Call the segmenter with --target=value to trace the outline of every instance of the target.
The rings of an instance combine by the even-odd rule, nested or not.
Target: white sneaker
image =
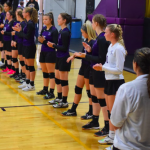
[[[48,102],[52,105],[57,103],[61,103],[62,101],[62,99],[59,99],[58,97],[55,99]]]
[[[61,103],[57,103],[52,106],[55,108],[67,108],[69,106],[68,103],[67,103],[59,102]]]
[[[22,89],[26,87],[27,85],[25,81],[19,86],[17,87],[20,89]]]
[[[113,144],[113,141],[115,140],[112,139],[108,136],[103,139],[101,140],[98,140],[98,143],[102,145]]]
[[[0,63],[0,67],[4,65],[4,64],[1,60]]]
[[[35,86],[31,86],[30,84],[27,84],[25,88],[21,89],[24,91],[34,91],[35,90]]]
[[[113,145],[112,145],[109,147],[105,148],[105,150],[113,150]]]

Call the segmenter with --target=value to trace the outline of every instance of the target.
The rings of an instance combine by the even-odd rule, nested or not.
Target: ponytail
[[[147,86],[149,97],[150,99],[150,48],[142,48],[138,50],[137,50],[134,55],[134,60],[133,58],[134,62],[136,62],[140,69],[140,72],[144,74],[148,74]]]
[[[43,16],[48,16],[49,18],[50,20],[51,18],[51,23],[54,27],[55,25],[54,20],[54,16],[52,12],[50,12],[46,14]]]
[[[111,24],[106,27],[109,28],[110,32],[114,33],[115,34],[115,38],[118,40],[118,44],[119,43],[126,49],[123,38],[123,34],[122,27],[119,25],[115,24]],[[127,56],[127,52],[126,50],[126,54]]]
[[[32,21],[35,23],[39,22],[38,21],[38,13],[36,9],[34,8],[26,7],[24,8],[26,13],[29,13],[30,16]]]
[[[70,30],[71,28],[72,20],[72,16],[66,13],[60,13],[61,17],[62,15],[63,20],[66,20],[66,25],[69,24],[70,26]]]

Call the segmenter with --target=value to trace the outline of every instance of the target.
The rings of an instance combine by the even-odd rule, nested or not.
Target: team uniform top
[[[45,40],[42,45],[41,51],[44,52],[48,52],[55,51],[55,48],[52,48],[47,45],[48,40],[49,41],[56,44],[58,43],[58,33],[57,29],[53,26],[48,30],[47,31],[46,27],[43,27],[42,32],[41,30],[41,35],[39,36],[43,36],[45,39]]]
[[[100,63],[104,64],[106,60],[106,56],[109,44],[111,43],[107,42],[104,36],[105,33],[103,31],[96,39],[94,44],[92,48],[92,55],[86,55],[85,59],[89,61],[91,61],[91,67],[93,67],[96,63]]]
[[[106,80],[117,80],[124,79],[124,77],[122,73],[123,71],[125,59],[126,51],[125,49],[121,44],[117,43],[116,44],[112,46],[112,44],[109,46],[108,51],[106,58],[106,61],[102,68],[103,71],[105,71],[105,76]]]
[[[4,41],[11,41],[12,39],[11,35],[13,23],[15,22],[13,20],[9,22],[7,21],[9,20],[6,20],[4,26],[4,30],[3,28],[4,32],[4,36],[3,37]]]
[[[84,42],[87,43],[91,48],[95,42],[95,40],[90,40],[89,43],[87,38]],[[85,60],[87,59],[75,57],[78,59],[82,59],[82,64],[89,65],[90,65],[90,61]],[[85,54],[91,55],[93,53],[91,52],[87,52],[85,48],[83,46],[82,53],[87,53]]]
[[[23,37],[19,37],[18,35],[17,41],[19,44],[23,44]],[[23,32],[24,26],[25,28],[26,23],[27,22],[24,21],[20,22],[20,24]]]
[[[57,53],[56,54],[58,58],[69,56],[69,49],[71,37],[71,33],[69,29],[67,27],[62,30],[62,28],[59,33],[58,40],[58,45],[54,45],[53,47],[57,49]]]
[[[117,93],[113,108],[111,114],[111,121],[113,125],[120,128],[120,129],[116,130],[115,134],[114,145],[117,148],[123,150],[150,150],[150,138],[148,130],[149,132],[150,118],[149,120],[150,114],[150,100],[147,88],[148,73],[147,75],[142,75],[138,77],[134,80],[130,82],[126,83],[121,86],[120,87]]]
[[[12,40],[15,41],[17,41],[18,37],[17,35],[13,36],[12,35]],[[19,24],[19,21],[18,21],[15,19],[14,18],[13,27],[15,27],[18,22]]]
[[[24,28],[23,27],[23,31],[19,32],[16,32],[16,35],[20,36],[18,37],[23,37],[23,45],[26,46],[30,46],[36,43],[34,41],[35,29],[35,25],[33,21],[29,20],[26,24]]]
[[[5,13],[3,11],[0,15],[0,24],[3,24],[5,19]],[[4,30],[2,29],[4,28],[0,28],[0,31]]]

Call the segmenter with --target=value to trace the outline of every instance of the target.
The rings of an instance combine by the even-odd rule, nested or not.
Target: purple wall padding
[[[124,39],[126,48],[128,52],[128,54],[134,54],[135,50],[141,48],[142,48],[143,31],[143,26],[133,26],[125,25],[123,28],[124,33],[124,37],[123,35]]]
[[[106,17],[118,17],[118,0],[104,0],[107,2],[105,2],[106,4],[106,8],[105,6],[106,12]]]
[[[136,18],[136,19],[140,18],[144,18],[146,5],[146,0],[120,0],[120,4],[119,17],[122,18]]]

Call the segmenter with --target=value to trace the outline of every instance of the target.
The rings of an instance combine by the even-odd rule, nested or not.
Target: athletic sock
[[[48,91],[48,87],[46,86],[44,86],[43,89],[44,91]]]
[[[16,75],[20,74],[19,73],[19,68],[16,68],[15,71],[16,71]]]
[[[8,67],[7,60],[5,60],[5,67]]]
[[[109,137],[112,139],[114,139],[115,133],[115,131],[113,131],[109,130]]]
[[[62,102],[65,103],[67,103],[67,96],[63,96]]]
[[[11,70],[11,65],[7,65],[9,70],[10,68]]]
[[[78,105],[78,104],[73,103],[72,106],[71,111],[75,112]]]
[[[99,115],[97,116],[93,115],[93,121],[96,125],[98,123],[99,119]]]
[[[92,116],[93,112],[93,108],[92,105],[89,105],[89,112]]]
[[[51,89],[50,87],[50,93],[53,94],[54,94],[54,89]]]
[[[30,81],[30,85],[33,86],[34,86],[34,81]]]
[[[4,58],[1,58],[2,63],[4,63]]]
[[[29,84],[30,82],[30,80],[28,79],[26,79],[26,84]]]
[[[60,93],[58,93],[58,98],[61,99],[62,99],[62,92]]]
[[[105,127],[109,132],[109,121],[104,121]]]
[[[16,71],[15,67],[11,65],[11,69],[14,71]]]

